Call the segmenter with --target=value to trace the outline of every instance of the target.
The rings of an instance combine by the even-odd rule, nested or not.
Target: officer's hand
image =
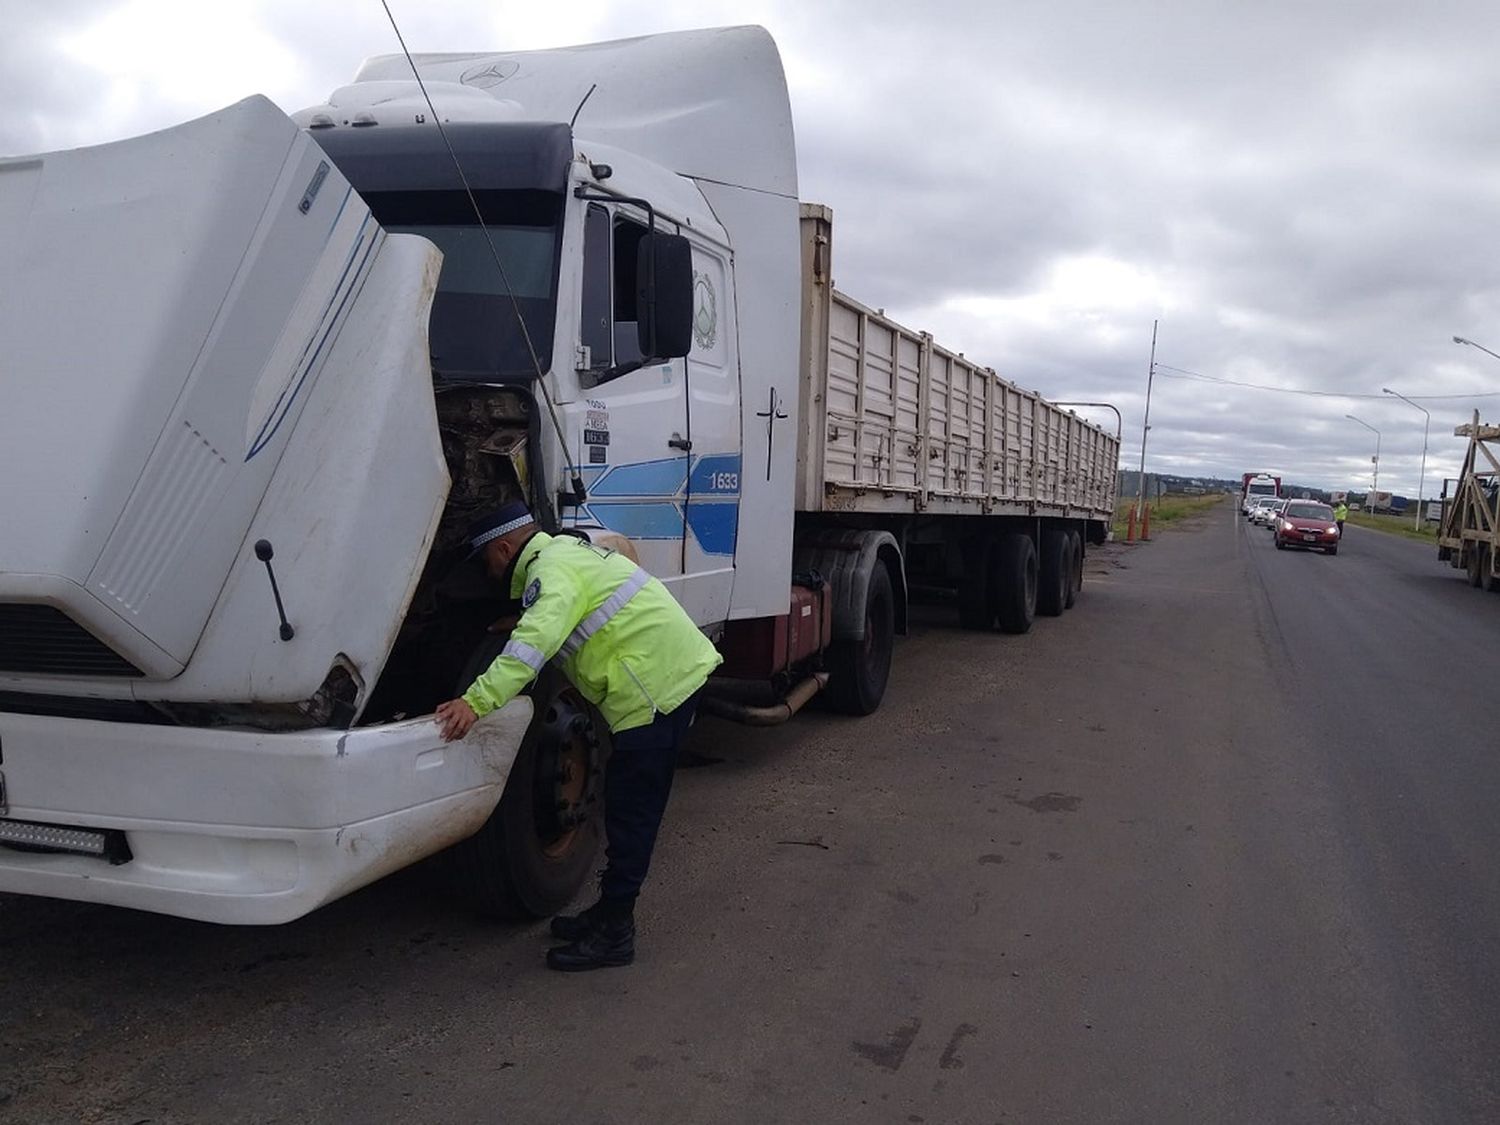
[[[478,717],[470,705],[460,697],[441,704],[435,710],[435,718],[440,726],[442,735],[445,741],[451,741],[463,738],[477,721]]]
[[[507,633],[513,631],[519,620],[519,616],[511,615],[499,618],[487,628],[487,632],[493,634]]]

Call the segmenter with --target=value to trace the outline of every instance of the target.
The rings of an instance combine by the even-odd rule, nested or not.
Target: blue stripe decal
[[[304,348],[304,362],[289,392],[285,388],[244,460],[248,462],[269,444],[286,417],[334,331],[352,296],[358,290],[360,281],[380,240],[377,235],[365,243],[365,231],[371,224],[371,216],[367,213],[361,223],[346,261],[342,275],[325,308],[321,338],[314,332],[316,344],[310,358]],[[333,311],[331,320],[328,315],[330,307]]]
[[[682,538],[684,530],[682,509],[671,502],[634,501],[613,503],[590,502],[586,510],[596,522],[631,539],[652,540],[668,539],[677,540]]]
[[[669,459],[614,466],[605,473],[591,490],[592,495],[605,496],[674,497],[681,494],[688,477],[688,457],[676,457]]]
[[[733,557],[737,542],[741,456],[725,453],[692,458],[675,458],[603,467],[582,467],[589,502],[573,514],[572,523],[593,523],[635,540],[676,540],[689,532],[705,554]]]
[[[699,502],[693,499],[687,506],[687,523],[694,537],[706,554],[732,556],[735,550],[739,509],[738,502],[734,500],[726,501],[720,500]]]
[[[738,496],[739,490],[740,456],[736,454],[703,455],[696,460],[690,477],[689,492],[694,498],[703,495],[728,496]]]

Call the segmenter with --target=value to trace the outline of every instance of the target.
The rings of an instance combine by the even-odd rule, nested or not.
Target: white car
[[[1271,512],[1282,502],[1278,497],[1257,497],[1253,502],[1249,514],[1249,518],[1254,523],[1265,525],[1269,520]]]

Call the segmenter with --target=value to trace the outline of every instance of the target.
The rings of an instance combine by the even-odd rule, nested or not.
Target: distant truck
[[[1471,422],[1454,429],[1455,436],[1468,437],[1469,441],[1460,475],[1456,480],[1445,480],[1441,500],[1442,509],[1438,533],[1438,558],[1453,567],[1465,571],[1471,585],[1493,592],[1500,592],[1500,426],[1481,424],[1477,410]]]
[[[1241,511],[1248,516],[1251,503],[1258,497],[1268,497],[1277,498],[1282,497],[1281,480],[1279,476],[1263,473],[1246,473],[1242,476],[1241,499]]]
[[[6,370],[0,433],[0,890],[114,904],[219,922],[280,923],[440,850],[455,881],[486,913],[547,914],[567,903],[594,865],[605,732],[588,704],[553,671],[459,742],[444,743],[430,715],[498,652],[485,626],[512,611],[464,548],[474,515],[521,497],[549,532],[622,536],[725,654],[725,678],[703,707],[749,723],[781,722],[818,693],[844,713],[869,714],[881,704],[912,588],[946,591],[966,628],[1019,633],[1074,603],[1088,545],[1105,541],[1113,513],[1120,437],[834,289],[830,210],[800,201],[789,99],[776,46],[761,28],[648,36],[584,49],[417,57],[425,93],[400,55],[368,61],[352,85],[294,119],[257,96],[187,125],[97,148],[0,161],[0,359]]]

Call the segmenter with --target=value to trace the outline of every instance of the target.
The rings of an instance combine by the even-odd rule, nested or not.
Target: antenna
[[[597,83],[593,83],[578,105],[570,121],[570,131],[576,124],[577,120],[585,105],[597,88]]]
[[[401,48],[449,154],[499,273],[536,374],[536,383],[559,441],[559,447],[570,474],[570,482],[576,502],[582,502],[586,494],[579,469],[569,456],[566,438],[558,420],[555,407],[545,386],[544,373],[528,328],[492,237],[464,171],[408,48],[387,0],[380,0]]]

